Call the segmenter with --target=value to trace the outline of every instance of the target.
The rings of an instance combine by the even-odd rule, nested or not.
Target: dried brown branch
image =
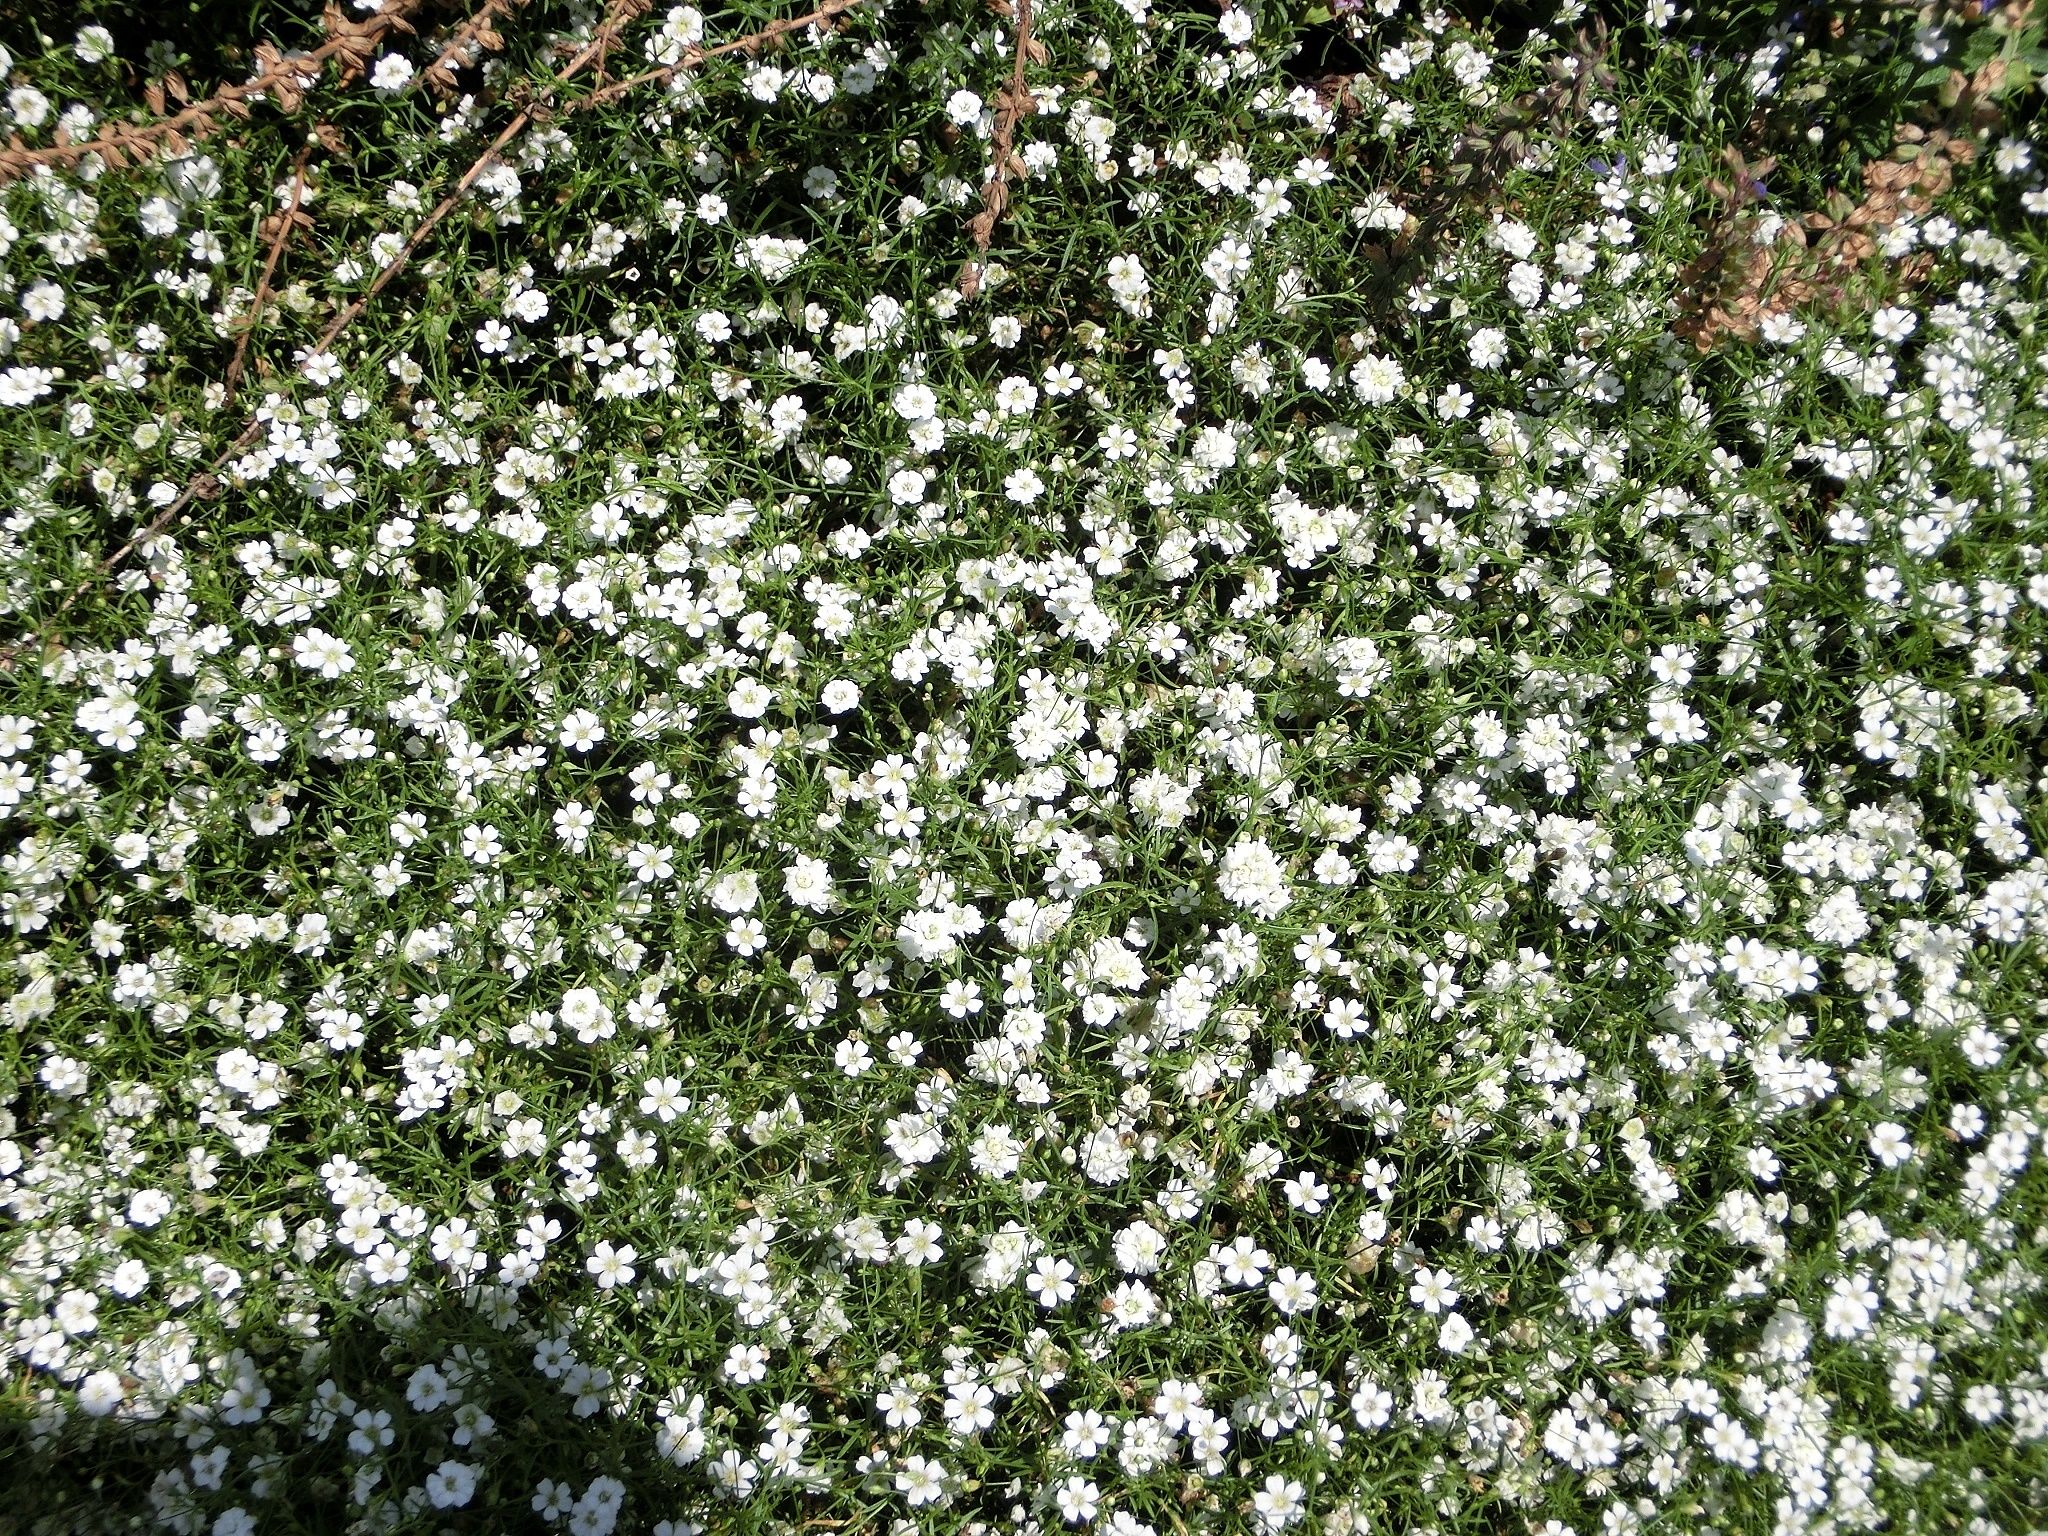
[[[753,34],[707,49],[691,48],[675,63],[619,80],[565,105],[564,112],[580,111],[611,104],[644,85],[666,84],[710,59],[738,52],[752,52],[777,37],[822,23],[861,4],[864,0],[827,0],[824,4],[808,14],[774,23]]]
[[[276,227],[250,309],[243,321],[224,380],[226,394],[224,403],[232,402],[245,369],[249,344],[270,296],[274,277],[286,242],[301,219],[300,206],[305,186],[305,176],[312,149],[311,143],[302,148],[294,164],[288,204],[280,216],[275,216]]]
[[[26,147],[16,135],[0,153],[0,184],[16,180],[42,166],[67,165],[96,154],[111,167],[145,160],[164,150],[181,154],[193,140],[212,132],[224,118],[247,119],[253,100],[274,100],[287,114],[296,111],[309,87],[329,62],[338,63],[343,84],[359,76],[389,34],[414,31],[411,20],[429,0],[389,0],[384,10],[355,19],[330,0],[323,21],[327,41],[304,55],[285,55],[267,41],[257,47],[258,71],[249,81],[220,87],[213,95],[151,123],[110,125],[92,139],[72,142],[60,134],[57,144],[39,148]],[[182,80],[174,82],[173,96],[182,97],[185,91]],[[151,106],[161,107],[161,91],[151,92]]]
[[[1014,0],[1015,12],[1014,56],[1009,83],[998,100],[992,143],[992,166],[982,194],[982,208],[969,223],[969,231],[977,252],[985,255],[991,246],[994,231],[1009,203],[1009,182],[1012,174],[1023,174],[1024,168],[1013,147],[1017,122],[1036,111],[1037,103],[1025,82],[1027,63],[1035,56],[1042,58],[1045,49],[1032,38],[1032,0]],[[979,291],[981,272],[980,262],[970,258],[962,267],[955,285],[970,300]]]
[[[525,4],[527,0],[485,0],[484,4],[460,25],[442,48],[435,60],[413,81],[413,88],[429,87],[444,97],[454,91],[456,72],[477,63],[482,54],[503,50],[506,41],[494,24]]]
[[[594,35],[556,74],[546,88],[528,101],[459,179],[455,188],[419,223],[400,250],[359,297],[333,319],[310,350],[325,352],[371,301],[407,265],[413,253],[458,204],[501,153],[533,123],[552,114],[547,95],[573,79],[616,42],[624,26],[648,10],[653,0],[614,0]],[[146,526],[99,564],[96,574],[72,589],[51,619],[51,629],[95,581],[109,573],[134,549],[161,534],[195,498],[220,494],[219,470],[262,436],[262,418],[252,415],[239,435]],[[694,50],[676,65],[616,83],[563,109],[568,110],[617,99],[636,85],[669,78],[707,58],[757,48],[770,39],[815,24],[856,5],[863,0],[830,0],[807,16],[781,22],[712,49]],[[0,653],[0,671],[11,669],[15,649]]]
[[[478,156],[446,197],[420,222],[399,251],[355,300],[335,317],[314,345],[314,351],[326,351],[335,339],[359,316],[370,301],[406,266],[415,250],[461,201],[504,150],[549,109],[544,95],[536,95],[509,121],[486,150]],[[550,87],[558,89],[576,76],[615,42],[621,28],[650,8],[651,0],[615,0],[589,42],[554,76]]]
[[[1932,255],[1920,251],[1875,267],[1884,234],[1903,218],[1923,216],[1951,184],[1954,167],[1974,160],[1977,146],[1971,138],[1900,124],[1892,157],[1868,162],[1862,167],[1863,197],[1837,193],[1827,208],[1795,217],[1780,216],[1768,239],[1757,221],[1762,179],[1776,165],[1770,158],[1750,164],[1731,145],[1722,156],[1732,176],[1708,182],[1720,205],[1701,255],[1681,271],[1674,332],[1704,353],[1729,340],[1755,342],[1766,316],[1808,308],[1835,316],[1873,307],[1881,300],[1919,285],[1933,268]]]

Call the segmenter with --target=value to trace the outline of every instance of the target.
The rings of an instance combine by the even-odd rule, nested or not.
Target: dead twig
[[[1014,0],[1016,26],[1012,71],[1006,89],[999,98],[992,143],[992,167],[982,194],[982,210],[969,222],[969,231],[977,252],[985,256],[991,245],[994,231],[1009,203],[1009,181],[1013,171],[1021,175],[1025,169],[1013,149],[1015,130],[1020,119],[1037,111],[1037,102],[1025,82],[1027,64],[1035,52],[1042,55],[1043,48],[1032,41],[1032,0]],[[955,286],[970,300],[980,290],[981,264],[971,257],[961,268]]]
[[[226,394],[224,404],[233,401],[245,368],[249,344],[271,293],[273,280],[286,243],[300,218],[300,205],[305,186],[305,178],[312,147],[310,143],[302,148],[294,164],[288,204],[280,216],[250,308],[242,323],[224,380]]]
[[[616,81],[564,106],[564,113],[582,111],[611,104],[644,85],[666,84],[710,59],[738,52],[751,52],[777,37],[822,23],[861,4],[864,0],[827,0],[824,4],[808,14],[774,23],[753,34],[707,49],[690,48],[677,62]]]
[[[1766,317],[1809,308],[1835,316],[1874,307],[1881,299],[1918,286],[1933,268],[1932,254],[1922,250],[1874,267],[1886,233],[1904,218],[1923,216],[1951,183],[1954,167],[1972,162],[1978,148],[1971,137],[1905,124],[1896,126],[1893,155],[1863,165],[1861,199],[1838,191],[1824,208],[1795,216],[1782,214],[1763,224],[1764,177],[1776,166],[1771,158],[1749,164],[1732,145],[1722,155],[1731,175],[1708,183],[1721,205],[1710,225],[1706,247],[1680,272],[1675,333],[1705,354],[1727,340],[1755,342]]]
[[[505,45],[504,37],[496,29],[495,23],[526,3],[526,0],[487,0],[476,12],[464,20],[444,45],[434,61],[414,79],[413,88],[430,87],[439,95],[446,96],[454,91],[456,72],[475,63],[481,54],[501,51]]]
[[[308,82],[316,79],[329,61],[339,62],[343,84],[360,75],[389,33],[415,31],[410,20],[429,0],[389,0],[383,11],[352,19],[330,0],[323,21],[328,40],[306,55],[285,55],[268,41],[257,46],[258,73],[247,82],[223,86],[211,96],[151,123],[114,125],[89,140],[59,143],[30,149],[16,135],[0,154],[0,184],[16,180],[43,166],[67,165],[97,154],[110,168],[147,159],[161,150],[184,153],[193,139],[210,133],[223,118],[247,119],[254,100],[274,99],[284,112],[295,112],[303,100]],[[161,109],[161,90],[152,90],[152,106]]]
[[[366,306],[408,263],[415,250],[453,210],[500,155],[528,127],[551,110],[543,94],[529,100],[466,171],[448,195],[419,223],[401,248],[359,296],[334,318],[311,350],[324,353]],[[569,82],[612,45],[622,27],[648,9],[652,0],[616,0],[589,42],[554,76],[549,88],[556,89]]]
[[[462,176],[453,190],[421,221],[398,252],[357,299],[335,316],[309,351],[324,353],[404,267],[421,244],[461,201],[502,152],[532,124],[552,113],[546,94],[570,82],[614,43],[623,27],[648,9],[653,0],[615,0],[593,36],[550,81],[548,89],[527,102]],[[219,471],[262,435],[263,419],[253,414],[239,435],[149,523],[101,563],[97,571],[68,594],[50,621],[50,630],[90,586],[113,570],[132,550],[161,534],[196,497],[219,494]],[[596,94],[613,101],[634,85],[658,78],[669,79],[704,59],[758,47],[771,38],[814,24],[859,4],[862,0],[827,0],[827,4],[806,16],[776,23],[758,32],[711,49],[694,50],[676,65],[614,84]],[[0,654],[0,672],[11,668],[14,648]],[[572,104],[571,108],[595,105],[594,96]]]
[[[324,353],[378,292],[405,266],[414,250],[459,202],[501,152],[534,121],[542,106],[538,100],[529,102],[466,171],[454,190],[417,226],[399,253],[383,268],[367,290],[334,318],[311,350]],[[197,496],[219,492],[218,471],[262,436],[263,419],[253,414],[240,434],[149,523],[99,564],[99,570],[71,590],[50,620],[51,630],[90,586],[113,570],[134,548],[157,537]],[[652,0],[616,0],[598,34],[616,36],[617,29],[645,10]],[[553,79],[556,87],[575,77],[595,56],[600,43],[595,36]],[[0,657],[0,666],[12,668],[13,648]]]

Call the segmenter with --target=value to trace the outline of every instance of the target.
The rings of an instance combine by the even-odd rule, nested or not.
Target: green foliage
[[[1194,10],[1062,0],[1036,5],[1014,163],[992,166],[1016,19],[965,0],[861,6],[832,27],[697,61],[785,14],[761,3],[637,16],[577,75],[603,10],[535,0],[441,93],[416,81],[461,17],[149,164],[33,169],[2,187],[0,838],[0,1182],[6,1514],[27,1529],[793,1531],[2020,1531],[2044,1523],[2042,940],[2048,935],[2039,685],[2048,596],[2033,468],[2048,437],[2040,316],[2039,25],[2029,12]],[[20,36],[0,98],[28,156],[137,115],[151,76],[241,80],[257,38],[315,43],[309,12],[100,8]],[[994,174],[1011,195],[985,254],[967,233]]]

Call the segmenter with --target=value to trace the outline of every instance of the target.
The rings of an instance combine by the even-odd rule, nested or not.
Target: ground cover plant
[[[2018,1532],[2048,1527],[2043,795],[2040,682],[2048,580],[2034,466],[2048,444],[2038,75],[2047,62],[2032,5],[1622,8],[866,0],[804,5],[342,4],[0,6],[0,484],[0,963],[0,1518],[28,1531],[1283,1533]]]

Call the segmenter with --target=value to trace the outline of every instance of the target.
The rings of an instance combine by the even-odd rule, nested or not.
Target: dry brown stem
[[[1009,181],[1012,174],[1023,174],[1024,168],[1013,147],[1017,122],[1036,111],[1037,103],[1025,82],[1027,63],[1045,50],[1032,39],[1032,0],[1015,0],[1015,32],[1012,69],[1007,87],[998,99],[992,144],[992,166],[982,194],[982,208],[969,223],[969,232],[977,252],[984,254],[989,250],[995,229],[1009,203]],[[979,291],[981,271],[979,262],[970,258],[962,267],[955,283],[964,296],[971,299]],[[1000,0],[999,9],[1007,9],[1007,0]]]
[[[482,54],[501,51],[505,46],[505,39],[496,27],[496,23],[524,4],[527,0],[485,0],[484,4],[457,27],[434,60],[414,81],[414,88],[429,87],[442,97],[452,94],[456,87],[456,72],[476,63]]]
[[[611,104],[644,85],[665,84],[710,59],[738,52],[751,52],[782,35],[820,24],[861,4],[864,0],[828,0],[808,14],[774,23],[753,34],[707,49],[690,48],[677,63],[642,72],[611,83],[563,107],[564,112],[576,112]]]
[[[1916,252],[1873,272],[1870,259],[1879,253],[1882,235],[1904,217],[1924,214],[1951,182],[1954,166],[1972,161],[1977,145],[1968,138],[1901,124],[1892,158],[1867,162],[1862,169],[1863,197],[1855,200],[1838,193],[1828,208],[1781,219],[1768,239],[1759,238],[1756,188],[1776,163],[1769,159],[1748,165],[1732,146],[1723,153],[1732,177],[1708,183],[1722,204],[1702,253],[1682,271],[1675,332],[1705,353],[1725,340],[1755,341],[1764,316],[1808,308],[1839,314],[1918,285],[1933,267],[1928,253]]]
[[[273,216],[276,227],[250,308],[242,323],[233,354],[224,379],[226,394],[224,403],[232,402],[244,372],[249,344],[271,292],[273,280],[285,245],[293,230],[304,218],[300,210],[307,168],[312,148],[310,143],[302,148],[294,164],[288,204],[281,215]]]
[[[358,298],[333,318],[311,350],[323,353],[409,261],[416,249],[459,203],[498,156],[533,123],[551,114],[545,91],[526,103],[461,177],[454,189],[419,223],[400,250]],[[262,418],[252,415],[240,434],[144,528],[100,564],[98,571],[68,594],[52,619],[52,626],[97,579],[107,574],[136,547],[160,535],[196,497],[219,494],[219,470],[262,435]],[[815,24],[859,4],[862,0],[830,0],[806,16],[780,22],[714,49],[694,50],[676,65],[616,83],[569,106],[576,109],[616,99],[634,86],[668,78],[708,58],[757,48],[770,39]],[[551,80],[550,91],[568,83],[616,43],[624,26],[646,12],[653,0],[614,0],[593,36]],[[0,670],[11,668],[14,651],[0,655]]]
[[[0,153],[0,184],[16,180],[41,167],[67,165],[97,154],[110,168],[145,160],[160,152],[183,153],[193,140],[212,132],[224,118],[247,119],[253,100],[272,99],[288,114],[297,110],[307,89],[329,62],[338,62],[343,84],[359,76],[389,34],[414,31],[411,20],[429,0],[389,0],[385,10],[359,18],[349,17],[331,0],[322,19],[327,41],[305,55],[285,55],[268,41],[257,46],[258,72],[247,82],[223,86],[209,97],[150,123],[110,125],[92,139],[68,143],[60,133],[59,143],[39,148],[26,147],[17,136]],[[182,98],[186,93],[183,82],[172,77],[173,95]],[[161,108],[161,89],[151,93],[151,106]]]

